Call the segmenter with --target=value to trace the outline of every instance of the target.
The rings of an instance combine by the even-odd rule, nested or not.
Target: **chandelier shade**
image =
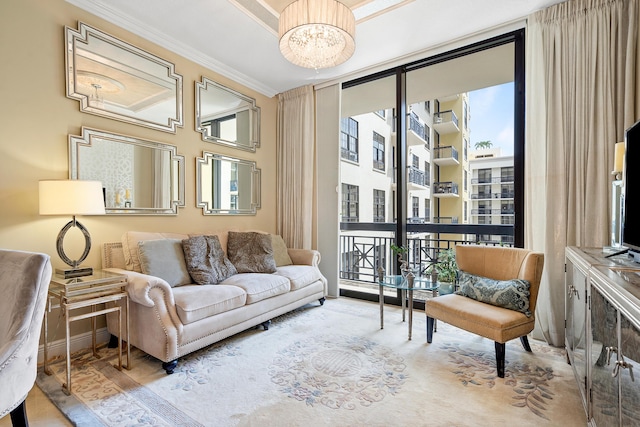
[[[279,25],[279,47],[284,57],[294,64],[307,68],[319,69],[336,66],[344,62],[352,56],[355,50],[355,18],[353,13],[348,7],[336,0],[297,0],[288,5],[280,14]]]

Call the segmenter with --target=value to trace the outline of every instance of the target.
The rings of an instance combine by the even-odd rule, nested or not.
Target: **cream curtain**
[[[525,175],[525,210],[526,218],[525,245],[545,253],[545,266],[537,307],[535,337],[544,337],[551,345],[564,345],[564,246],[602,247],[610,243],[610,192],[615,142],[622,141],[624,130],[640,116],[640,91],[638,38],[639,0],[572,0],[554,6],[531,15],[528,20],[526,42],[527,83]]]
[[[313,201],[315,165],[315,120],[313,87],[309,85],[288,91],[278,96],[277,175],[277,231],[283,238],[289,247],[309,249],[312,247]]]

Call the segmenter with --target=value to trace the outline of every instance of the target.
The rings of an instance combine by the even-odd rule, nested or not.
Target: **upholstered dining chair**
[[[427,343],[432,342],[435,319],[495,341],[497,375],[503,378],[505,374],[505,342],[519,337],[525,350],[531,352],[527,336],[534,328],[535,320],[535,309],[544,261],[544,254],[524,249],[481,245],[459,245],[455,247],[456,261],[461,274],[467,273],[466,284],[459,283],[459,289],[456,293],[434,297],[424,302],[427,319]],[[523,285],[522,280],[529,283],[528,293]]]
[[[37,373],[37,360],[41,329],[43,320],[48,288],[52,272],[50,258],[47,254],[0,249],[0,289],[2,293],[0,300],[0,418],[10,413],[13,426],[28,426],[25,402],[26,396],[34,385]]]

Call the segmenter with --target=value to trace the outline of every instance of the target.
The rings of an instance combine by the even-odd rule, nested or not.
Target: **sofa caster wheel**
[[[268,330],[271,323],[271,320],[267,320],[267,321],[261,323],[262,326],[264,330]]]
[[[175,360],[168,362],[164,362],[162,363],[162,367],[166,372],[168,375],[173,374],[176,367],[177,367],[178,361],[176,360]]]
[[[323,306],[326,300],[325,297],[323,297],[318,300],[320,304],[320,306]]]

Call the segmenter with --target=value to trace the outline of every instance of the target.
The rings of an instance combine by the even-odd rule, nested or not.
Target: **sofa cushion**
[[[158,277],[163,279],[172,287],[189,284],[192,283],[185,261],[182,245],[182,241],[177,239],[161,239],[157,240],[146,240],[138,242],[139,257],[142,273]]]
[[[130,231],[124,233],[121,239],[126,267],[125,269],[142,273],[139,257],[138,244],[141,241],[148,240],[173,239],[177,239],[181,240],[190,237],[186,234],[170,233],[144,232]]]
[[[303,288],[322,278],[320,271],[316,267],[304,265],[288,265],[288,266],[277,267],[276,275],[280,275],[287,278],[291,284],[291,290],[295,290]]]
[[[528,317],[532,316],[529,309],[530,283],[524,279],[501,280],[496,280],[459,271],[459,289],[456,294],[465,296],[478,301],[524,313]]]
[[[247,299],[246,304],[252,304],[265,299],[289,292],[290,288],[290,282],[286,277],[274,274],[254,273],[242,273],[230,277],[222,282],[221,285],[229,285],[236,286],[243,289],[247,295]]]
[[[287,247],[282,237],[279,235],[272,234],[271,236],[273,251],[273,257],[277,267],[283,266],[292,265],[293,263],[288,253]]]
[[[227,245],[227,255],[239,273],[274,273],[276,270],[276,265],[273,256],[273,249],[270,235],[257,232],[241,232],[229,231]]]
[[[219,285],[213,286],[205,286],[193,285],[174,288],[173,294],[178,315],[183,324],[187,324],[221,313],[243,306],[246,302],[246,293],[240,287]]]
[[[187,239],[182,240],[182,244],[187,270],[195,282],[202,285],[211,284],[216,284],[229,277],[237,273],[236,269],[226,256],[221,247],[218,236],[201,236],[192,236]]]

